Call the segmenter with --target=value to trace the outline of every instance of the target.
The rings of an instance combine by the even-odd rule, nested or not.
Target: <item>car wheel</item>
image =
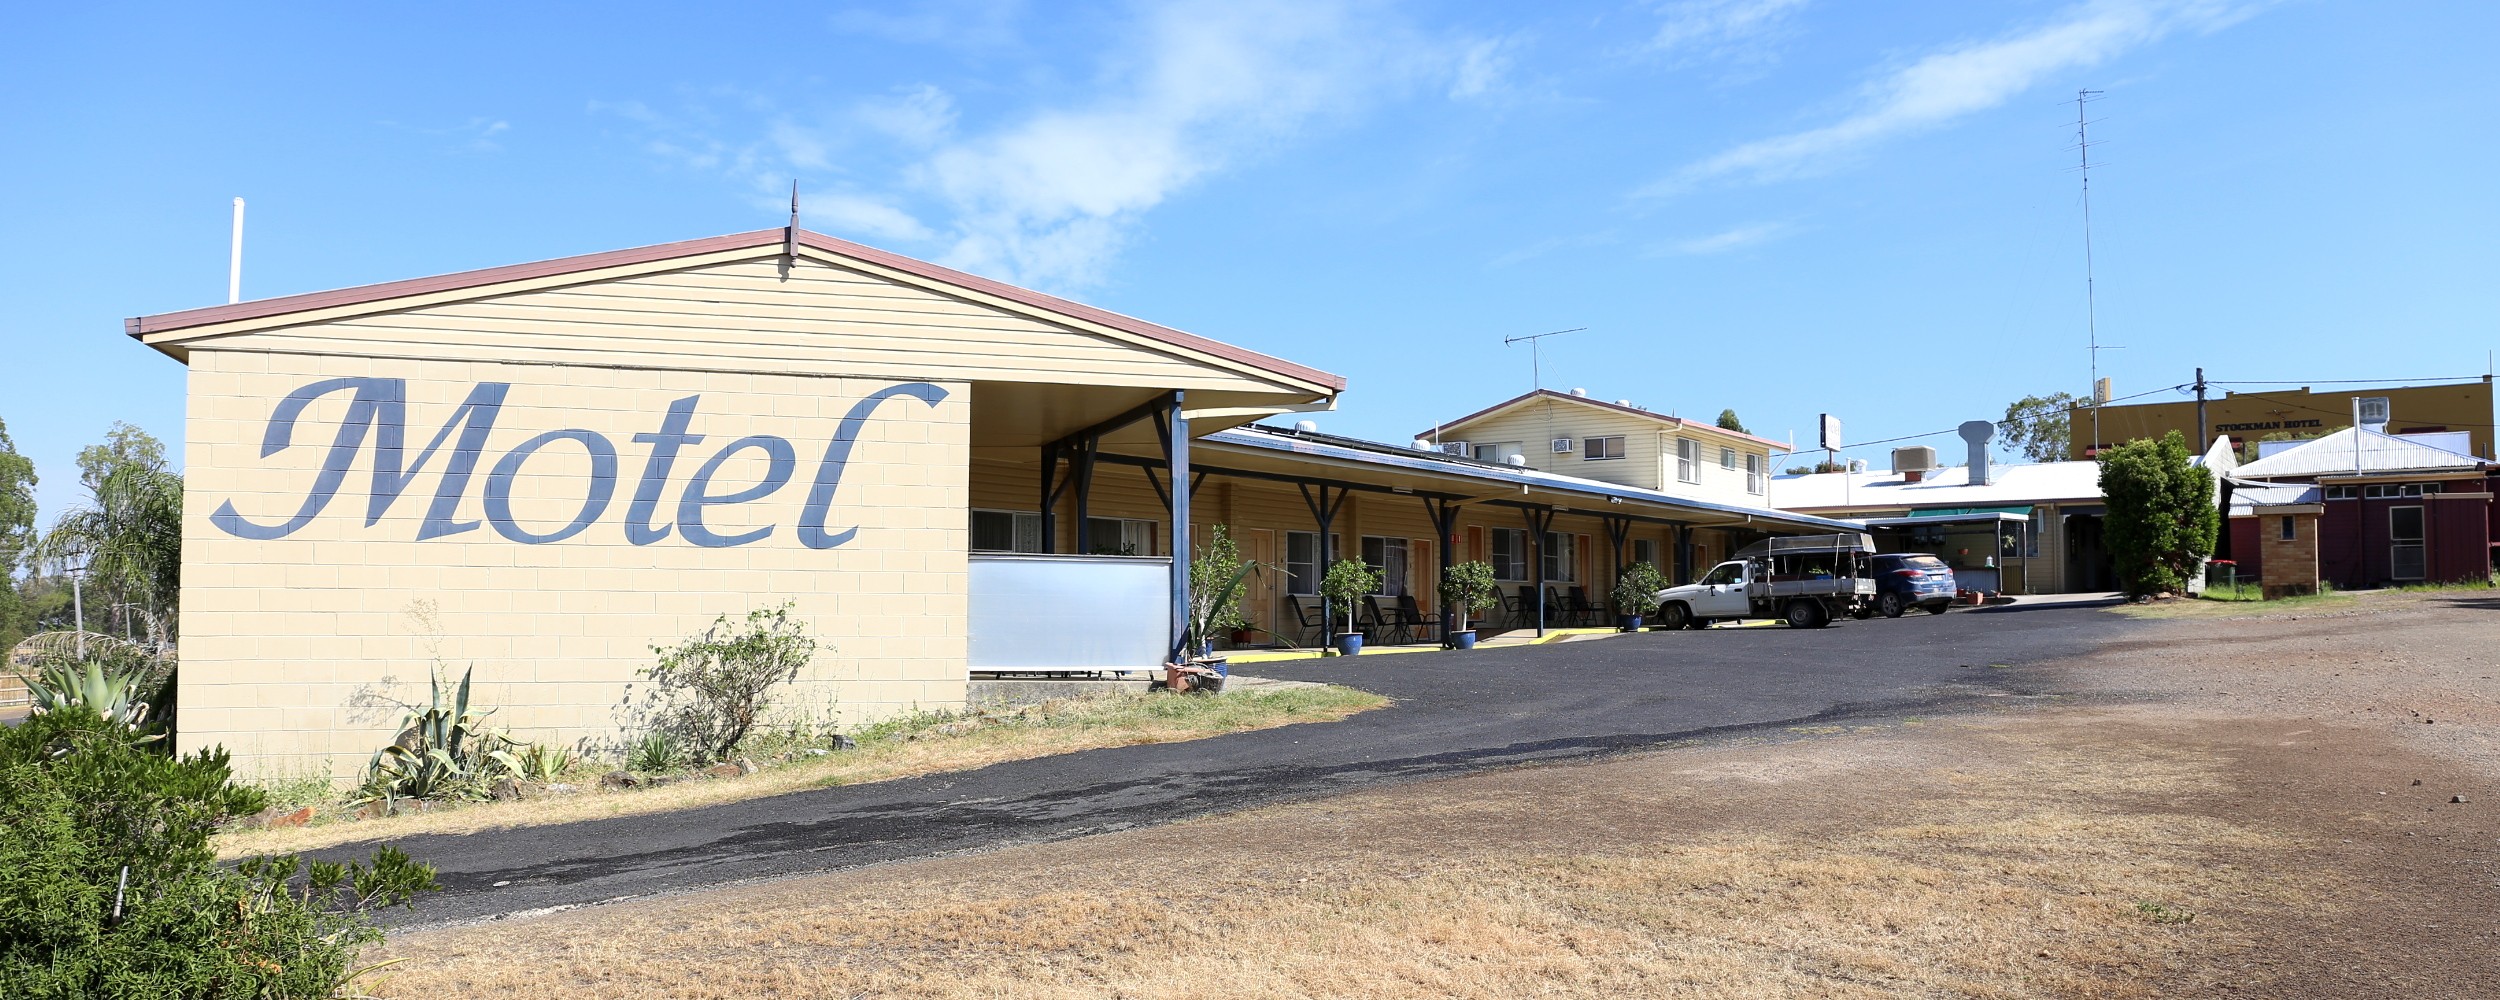
[[[1850,610],[1850,616],[1855,620],[1863,621],[1871,618],[1875,612],[1871,606],[1865,605],[1860,605]]]
[[[1823,627],[1829,623],[1828,615],[1819,603],[1810,600],[1799,599],[1791,601],[1785,610],[1785,621],[1788,627],[1806,629]]]
[[[1902,595],[1896,592],[1889,592],[1881,595],[1879,599],[1880,611],[1886,618],[1898,618],[1904,615],[1908,607]]]
[[[1923,606],[1924,610],[1931,614],[1940,615],[1946,613],[1952,605],[1950,601],[1940,601],[1929,603]]]
[[[1693,617],[1688,607],[1681,603],[1670,603],[1661,609],[1661,624],[1665,630],[1683,630],[1693,627]]]

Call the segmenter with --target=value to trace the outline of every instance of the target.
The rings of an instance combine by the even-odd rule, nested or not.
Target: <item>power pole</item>
[[[2210,447],[2209,427],[2207,419],[2207,385],[2202,367],[2198,367],[2196,371],[2195,388],[2197,403],[2197,416],[2199,432],[2197,443],[2199,449]]]

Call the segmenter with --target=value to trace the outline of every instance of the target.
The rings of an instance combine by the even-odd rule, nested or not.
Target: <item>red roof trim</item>
[[[403,298],[780,244],[786,232],[778,228],[721,236],[187,310],[126,319],[125,332],[134,338],[183,329]],[[1346,378],[1164,326],[803,229],[798,241],[806,246],[1076,318],[1185,349],[1202,352],[1278,375],[1343,391]]]
[[[1699,424],[1680,418],[1634,407],[1628,407],[1590,397],[1574,395],[1554,390],[1538,389],[1529,393],[1498,403],[1462,417],[1443,423],[1439,427],[1418,433],[1416,437],[1426,437],[1437,431],[1446,433],[1449,428],[1462,425],[1521,403],[1541,397],[1594,406],[1599,408],[1661,421],[1679,429],[1690,425],[1715,433],[1747,439],[1777,449],[1786,450],[1787,444],[1747,433],[1728,430],[1712,424]]]

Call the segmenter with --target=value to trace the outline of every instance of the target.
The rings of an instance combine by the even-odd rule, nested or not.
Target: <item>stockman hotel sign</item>
[[[964,696],[968,385],[956,383],[195,350],[191,360],[181,743],[190,748],[223,743],[258,768],[324,765],[345,774],[391,737],[403,701],[420,697],[435,659],[453,674],[475,667],[476,698],[521,738],[566,742],[619,735],[619,702],[656,645],[699,631],[715,616],[793,600],[825,649],[791,692],[790,710],[853,722],[915,707],[959,706]]]

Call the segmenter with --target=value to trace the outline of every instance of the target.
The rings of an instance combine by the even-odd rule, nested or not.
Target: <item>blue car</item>
[[[1874,609],[1887,617],[1898,618],[1913,605],[1931,614],[1943,614],[1952,604],[1958,591],[1953,570],[1937,556],[1918,553],[1892,553],[1873,556],[1871,565],[1877,589]]]

